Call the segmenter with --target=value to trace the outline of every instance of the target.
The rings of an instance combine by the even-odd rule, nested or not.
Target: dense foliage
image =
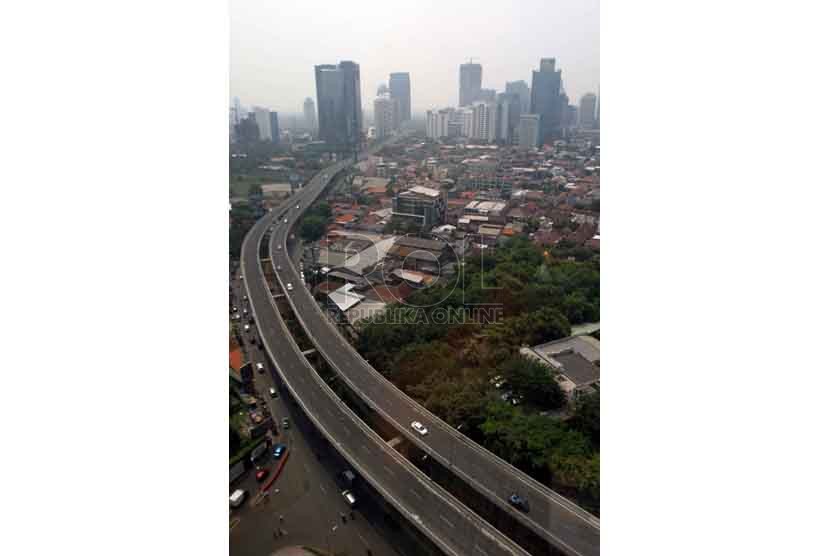
[[[303,240],[310,241],[316,241],[324,236],[328,220],[331,215],[331,208],[327,203],[321,202],[310,208],[305,215],[300,225],[299,232]]]
[[[511,239],[505,246],[480,257],[467,257],[456,280],[416,292],[402,304],[389,307],[384,318],[363,323],[357,349],[381,372],[429,410],[520,469],[569,496],[594,512],[599,512],[599,397],[593,396],[577,405],[574,417],[568,420],[539,413],[562,410],[566,399],[549,368],[519,355],[519,348],[569,336],[572,324],[599,321],[599,262],[593,257],[573,261],[553,256],[523,239]],[[500,312],[495,322],[468,313],[465,322],[447,322],[434,317],[440,312],[469,310],[476,304],[498,304]],[[523,400],[517,407],[499,398],[508,390]],[[499,391],[490,380],[500,374],[506,382]]]
[[[240,256],[242,242],[249,229],[253,226],[256,220],[252,209],[246,204],[239,204],[233,206],[230,212],[231,223],[229,234],[229,244],[230,256],[232,260],[238,260]]]

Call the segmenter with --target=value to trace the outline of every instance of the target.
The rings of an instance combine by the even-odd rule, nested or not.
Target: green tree
[[[583,396],[578,402],[573,416],[568,422],[569,426],[589,438],[594,448],[598,450],[600,441],[600,393],[594,393],[592,394]]]
[[[301,224],[299,232],[302,238],[307,241],[317,241],[324,235],[326,227],[326,219],[321,216],[313,214],[304,218]]]
[[[514,393],[519,394],[528,402],[546,410],[555,410],[561,408],[565,402],[565,396],[553,375],[553,370],[539,361],[520,356],[516,356],[509,359],[499,367],[499,371],[509,384]]]

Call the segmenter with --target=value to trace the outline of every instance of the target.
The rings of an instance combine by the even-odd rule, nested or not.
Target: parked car
[[[238,489],[230,495],[230,508],[237,508],[241,506],[244,502],[247,497],[247,490]]]
[[[514,493],[509,496],[508,501],[511,505],[517,509],[526,513],[530,512],[529,504],[526,498],[522,497],[515,493]]]
[[[357,500],[354,494],[349,490],[344,490],[341,494],[346,502],[350,508],[354,508],[357,504]]]
[[[421,423],[418,421],[414,421],[411,423],[411,427],[422,436],[426,435],[428,433],[428,429]]]

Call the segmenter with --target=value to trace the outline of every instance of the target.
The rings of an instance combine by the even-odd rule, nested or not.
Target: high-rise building
[[[493,89],[480,89],[479,94],[477,100],[488,102],[496,102],[496,91]]]
[[[395,125],[395,104],[388,94],[377,97],[374,101],[374,116],[375,138],[382,139],[391,135]]]
[[[272,143],[279,143],[280,137],[279,121],[277,112],[271,111],[269,115],[269,119],[271,138]]]
[[[249,114],[248,116],[240,119],[238,124],[235,127],[235,141],[245,144],[249,144],[257,142],[260,136],[258,127],[253,114]]]
[[[271,128],[271,121],[270,112],[268,109],[260,107],[254,107],[254,116],[259,132],[259,140],[264,141],[272,141]]]
[[[497,100],[497,115],[496,119],[497,123],[496,139],[512,145],[518,125],[519,119],[521,112],[520,98],[518,94],[514,93],[499,93]]]
[[[391,98],[398,101],[400,112],[400,122],[411,121],[411,96],[410,77],[408,72],[399,72],[397,73],[391,73],[389,79],[389,89]]]
[[[530,89],[524,80],[507,82],[505,86],[505,93],[518,95],[520,103],[520,114],[525,114],[530,113],[530,95],[531,97]]]
[[[359,148],[362,141],[363,116],[361,106],[359,65],[350,61],[342,61],[337,66],[328,64],[315,66],[315,72],[319,121],[319,138],[327,144],[330,149],[342,152],[351,152]]]
[[[474,110],[470,107],[465,107],[455,112],[455,118],[459,125],[460,136],[469,138],[473,138],[474,122]]]
[[[578,110],[577,106],[573,105],[568,105],[567,110],[565,121],[565,125],[570,128],[575,128],[578,124]]]
[[[466,106],[470,105],[480,97],[482,78],[482,66],[479,64],[468,63],[460,65],[459,94],[459,106]]]
[[[581,97],[579,107],[579,127],[586,129],[595,129],[596,123],[595,115],[597,106],[597,96],[592,93],[586,93]]]
[[[316,134],[317,128],[317,124],[316,109],[314,101],[309,97],[304,100],[303,109],[304,117],[305,121],[305,125],[313,135]]]
[[[518,132],[518,144],[521,149],[533,149],[538,148],[540,137],[540,116],[536,114],[524,114],[520,116]]]
[[[555,58],[542,58],[540,64],[540,69],[533,71],[532,77],[531,100],[531,113],[540,115],[540,127],[541,141],[547,141],[556,137],[560,134],[561,128],[561,70],[555,70]]]
[[[495,140],[496,134],[496,104],[490,102],[478,101],[473,104],[472,138],[484,141],[491,141]]]
[[[426,116],[426,130],[427,138],[436,139],[450,137],[450,124],[453,120],[455,110],[452,108],[445,108],[440,110],[432,109],[427,111]]]

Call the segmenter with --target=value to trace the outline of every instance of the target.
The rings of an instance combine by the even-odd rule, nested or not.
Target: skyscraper
[[[505,86],[505,93],[518,95],[520,103],[520,114],[526,114],[530,112],[530,95],[531,97],[530,89],[524,80],[507,82]]]
[[[594,129],[596,125],[596,120],[595,116],[597,104],[597,96],[592,93],[586,93],[581,97],[579,107],[579,127],[586,129]]]
[[[259,107],[254,107],[254,116],[259,132],[259,140],[264,141],[272,141],[271,130],[271,121],[270,112],[268,109]]]
[[[473,104],[472,138],[485,141],[493,141],[496,136],[496,104],[491,102],[478,101]]]
[[[332,150],[343,152],[350,152],[358,148],[362,140],[362,116],[360,90],[360,76],[359,65],[350,61],[343,61],[336,65],[316,65],[315,72],[319,121],[319,135],[321,140],[325,141]]]
[[[460,65],[459,94],[459,106],[468,106],[480,98],[482,78],[482,66],[479,64],[468,63]]]
[[[316,134],[317,126],[316,109],[314,101],[309,97],[307,97],[304,102],[303,108],[305,123],[306,126],[312,134],[312,135]]]
[[[390,136],[395,125],[395,119],[396,115],[395,104],[388,94],[377,97],[374,101],[374,116],[375,138],[380,139]]]
[[[531,113],[540,115],[540,127],[541,141],[547,141],[558,136],[561,130],[561,108],[562,104],[560,96],[561,88],[561,70],[555,70],[555,58],[542,58],[540,62],[540,69],[533,71],[532,78],[531,101]]]
[[[278,113],[272,110],[269,115],[269,119],[271,138],[272,143],[279,143],[280,135]]]
[[[521,112],[521,107],[519,95],[515,93],[500,93],[497,98],[497,120],[496,139],[508,144],[512,144],[518,125]]]
[[[539,146],[540,126],[540,116],[536,114],[525,114],[520,116],[518,135],[518,144],[521,149],[534,149]]]
[[[410,77],[408,72],[400,72],[396,73],[391,73],[389,79],[389,87],[391,98],[398,101],[400,112],[400,122],[411,120],[411,98]]]

